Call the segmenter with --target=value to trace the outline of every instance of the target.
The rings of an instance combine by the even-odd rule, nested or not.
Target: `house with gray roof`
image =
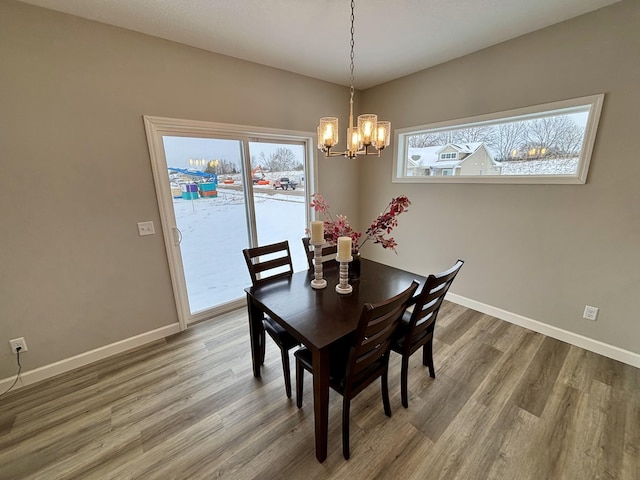
[[[446,145],[415,148],[408,148],[409,161],[408,166],[408,174],[414,176],[441,176],[464,175],[501,175],[501,163],[496,161],[491,153],[483,142],[474,142],[472,143],[450,143]]]

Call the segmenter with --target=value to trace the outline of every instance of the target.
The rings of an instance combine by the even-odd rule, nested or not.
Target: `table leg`
[[[316,455],[318,461],[322,462],[327,458],[328,419],[329,401],[329,348],[324,348],[313,352],[313,385],[314,407]]]
[[[264,328],[262,321],[262,311],[251,301],[251,297],[247,294],[247,303],[249,322],[249,327],[253,372],[255,377],[260,377],[260,367],[263,359],[262,358],[261,349],[263,348],[262,344],[265,335]]]

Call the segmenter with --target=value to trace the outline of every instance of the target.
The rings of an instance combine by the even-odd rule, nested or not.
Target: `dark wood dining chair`
[[[330,386],[343,396],[342,434],[344,459],[349,459],[350,454],[349,437],[350,400],[380,377],[384,411],[387,416],[391,417],[387,377],[391,338],[410,298],[413,296],[419,284],[414,280],[407,289],[393,298],[374,304],[366,303],[363,307],[354,336],[340,345],[336,345],[330,352]],[[295,352],[296,362],[296,401],[299,409],[302,405],[304,369],[313,373],[311,352],[304,347]]]
[[[291,277],[293,273],[292,261],[288,241],[284,241],[268,245],[244,249],[243,253],[250,275],[253,286],[257,286],[283,278]],[[271,318],[263,314],[263,320],[264,329],[280,349],[287,397],[291,397],[291,380],[289,356],[289,350],[301,344],[295,338]],[[265,337],[264,332],[260,338],[260,363],[264,363],[265,349]]]
[[[302,237],[302,241],[305,252],[306,253],[309,267],[309,271],[314,269],[314,249],[312,245],[310,245],[310,237]],[[323,264],[329,261],[334,260],[337,254],[337,246],[333,245],[334,246],[323,246],[321,251],[322,255],[322,260]]]
[[[391,345],[392,350],[402,355],[401,378],[401,391],[402,405],[408,409],[408,373],[409,357],[419,349],[423,348],[423,365],[428,367],[431,378],[435,378],[435,372],[433,360],[433,337],[437,316],[447,291],[464,263],[462,260],[458,260],[454,266],[444,272],[429,275],[420,293],[411,300],[410,304],[415,302],[412,313],[406,310],[399,323]]]

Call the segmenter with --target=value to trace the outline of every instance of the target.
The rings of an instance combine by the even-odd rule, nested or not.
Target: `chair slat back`
[[[429,275],[421,292],[418,294],[411,317],[409,325],[408,333],[405,339],[405,351],[410,352],[422,345],[428,340],[432,338],[438,313],[447,292],[464,263],[462,260],[458,260],[454,266],[444,272]]]
[[[310,271],[314,269],[314,247],[310,243],[310,237],[302,237],[302,241],[307,257],[309,267]],[[333,245],[334,246],[323,246],[321,251],[322,255],[322,262],[323,264],[328,261],[335,260],[337,253],[337,246]]]
[[[291,277],[293,273],[293,266],[288,241],[285,241],[267,245],[244,249],[243,252],[253,285],[257,286],[280,278]]]
[[[419,284],[414,280],[409,288],[394,297],[379,303],[373,304],[367,303],[363,307],[355,336],[355,342],[350,352],[346,376],[345,389],[351,397],[364,388],[381,375],[387,367],[391,338],[410,298],[413,296]]]

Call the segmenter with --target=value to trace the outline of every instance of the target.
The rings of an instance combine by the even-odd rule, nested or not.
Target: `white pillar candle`
[[[351,249],[352,241],[350,237],[338,237],[338,243],[337,260],[343,260],[347,259],[351,257]]]
[[[324,221],[311,221],[311,243],[324,243],[324,229],[323,231]]]

